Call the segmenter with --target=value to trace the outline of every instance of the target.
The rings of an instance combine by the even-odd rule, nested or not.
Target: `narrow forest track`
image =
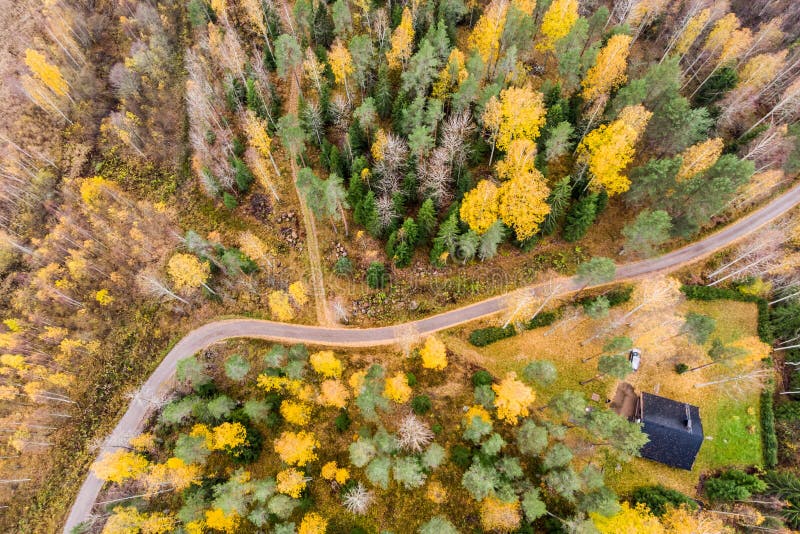
[[[127,410],[98,452],[98,457],[126,445],[130,438],[142,432],[149,415],[170,396],[174,388],[175,372],[178,361],[216,343],[233,338],[255,338],[287,343],[306,343],[314,345],[346,347],[384,346],[402,343],[409,332],[422,336],[475,320],[492,316],[506,309],[509,298],[521,292],[544,287],[557,287],[560,295],[568,294],[582,288],[582,283],[574,277],[563,277],[527,287],[416,321],[399,325],[360,329],[337,328],[283,323],[251,319],[231,319],[208,323],[186,334],[169,352],[164,359],[133,397]],[[675,271],[733,244],[785,214],[800,203],[800,185],[797,185],[769,203],[737,221],[697,242],[658,257],[622,265],[617,270],[614,282],[639,279]],[[104,483],[90,472],[77,495],[63,531],[68,534],[73,528],[91,517],[98,496]]]
[[[316,229],[316,221],[298,187],[297,176],[297,165],[295,159],[289,155],[291,167],[293,184],[299,201],[306,237],[306,244],[312,289],[316,311],[317,323],[324,326],[334,326],[330,306],[328,305],[320,256],[318,235]],[[297,66],[289,78],[290,82],[289,96],[287,104],[287,112],[298,117],[300,87],[299,82],[302,72],[301,66]],[[288,7],[285,0],[280,2],[282,9],[279,9],[283,24],[294,32],[294,28],[291,21]]]

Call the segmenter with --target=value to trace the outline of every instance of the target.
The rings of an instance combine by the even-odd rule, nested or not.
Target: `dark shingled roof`
[[[649,436],[650,440],[641,450],[641,456],[674,467],[690,470],[703,442],[704,436],[698,407],[689,405],[685,403],[647,393],[642,393],[639,410],[644,432]]]

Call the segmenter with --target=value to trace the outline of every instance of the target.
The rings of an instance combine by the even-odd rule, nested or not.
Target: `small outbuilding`
[[[686,403],[647,393],[642,393],[639,399],[635,418],[643,424],[642,430],[648,435],[650,440],[641,450],[642,457],[673,467],[691,470],[704,439],[703,430],[698,407]]]

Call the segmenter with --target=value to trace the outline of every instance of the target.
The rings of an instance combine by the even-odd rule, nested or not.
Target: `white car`
[[[637,371],[639,369],[641,361],[641,350],[637,348],[633,348],[629,353],[629,360],[633,371]]]

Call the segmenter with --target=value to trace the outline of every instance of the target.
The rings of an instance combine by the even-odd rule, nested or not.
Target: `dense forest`
[[[794,183],[800,168],[800,5],[790,0],[743,1],[589,0],[455,0],[392,2],[358,0],[97,2],[48,1],[38,5],[0,0],[0,427],[8,436],[1,446],[0,524],[6,531],[47,532],[56,529],[93,455],[93,446],[127,403],[126,394],[151,370],[179,333],[209,318],[237,313],[283,321],[339,323],[374,320],[367,306],[386,302],[387,280],[464,276],[468,283],[483,261],[493,270],[515,270],[517,258],[573,253],[585,245],[608,256],[639,259],[688,241],[760,205]],[[795,355],[798,224],[788,220],[745,242],[709,271],[708,283],[755,282],[777,307],[776,320],[791,360]],[[325,282],[329,274],[355,285],[326,299]],[[791,438],[797,418],[788,407],[779,429]],[[567,272],[578,264],[552,261],[540,268]]]

